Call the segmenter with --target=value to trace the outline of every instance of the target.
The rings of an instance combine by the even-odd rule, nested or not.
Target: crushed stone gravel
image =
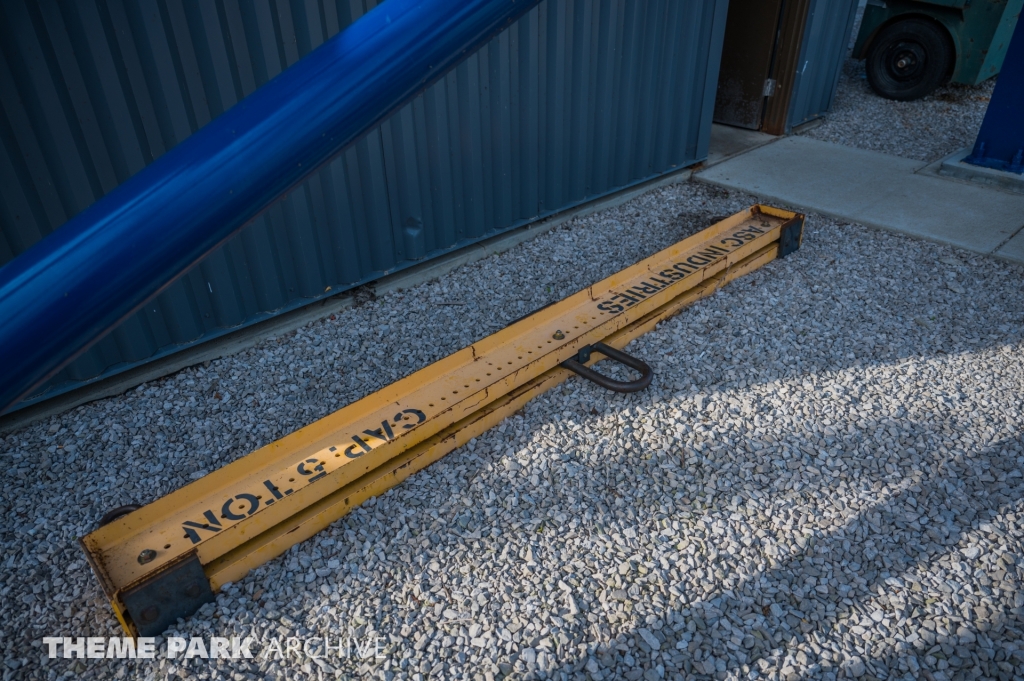
[[[149,502],[226,463],[656,251],[752,204],[753,198],[693,182],[657,189],[614,209],[574,220],[534,240],[408,290],[391,293],[242,352],[70,411],[2,437],[2,527],[3,679],[311,679],[369,677],[387,679],[838,679],[1008,679],[1024,677],[1024,300],[1020,266],[811,215],[800,251],[729,285],[633,343],[628,351],[651,362],[657,375],[652,389],[633,395],[610,394],[576,377],[528,404],[520,413],[241,580],[165,636],[253,636],[252,660],[151,660],[47,659],[43,636],[118,636],[119,630],[76,542],[107,509],[129,502]],[[379,643],[381,659],[324,651],[317,643],[279,660],[269,653],[274,640],[324,638]]]
[[[963,148],[973,146],[997,79],[990,79],[977,85],[947,84],[924,98],[907,102],[892,101],[876,95],[868,85],[863,61],[848,59],[844,64],[832,111],[825,117],[823,123],[802,133],[815,139],[911,159],[929,162],[936,161]]]

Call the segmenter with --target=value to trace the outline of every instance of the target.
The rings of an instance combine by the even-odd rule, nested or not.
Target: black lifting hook
[[[582,348],[574,359],[569,359],[562,362],[561,366],[611,391],[624,393],[641,391],[651,384],[653,377],[653,371],[649,365],[639,359],[607,345],[603,343],[596,344]],[[590,358],[592,352],[598,352],[626,366],[633,368],[641,373],[641,377],[634,381],[620,381],[607,377],[584,365]]]

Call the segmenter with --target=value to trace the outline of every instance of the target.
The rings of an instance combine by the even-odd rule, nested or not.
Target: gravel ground
[[[168,636],[254,636],[253,660],[47,660],[43,636],[117,636],[118,628],[75,541],[117,504],[148,501],[500,328],[543,303],[556,300],[752,203],[753,198],[694,183],[663,188],[406,291],[389,294],[240,353],[51,418],[0,439],[3,468],[3,678],[501,678],[601,679],[1024,678],[1024,434],[1024,299],[1019,266],[810,215],[801,251],[732,284],[633,343],[629,351],[653,363],[657,376],[651,389],[631,396],[611,394],[574,377],[473,442],[250,574]],[[382,659],[267,655],[278,639],[345,636],[380,644]]]
[[[848,59],[844,65],[832,111],[821,125],[806,132],[806,136],[825,141],[922,161],[936,161],[962,148],[973,145],[993,91],[995,79],[990,79],[978,85],[949,84],[918,100],[907,102],[891,101],[878,96],[871,89],[866,79],[863,61]]]

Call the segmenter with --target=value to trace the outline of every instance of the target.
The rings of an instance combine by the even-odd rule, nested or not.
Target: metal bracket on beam
[[[131,620],[140,636],[156,636],[179,619],[195,613],[201,606],[214,600],[214,594],[197,554],[194,550],[177,561],[166,565],[161,570],[138,585],[125,590],[120,597]]]
[[[801,244],[802,239],[803,215],[800,218],[791,220],[784,224],[780,230],[779,247],[778,258],[783,258],[798,250]]]

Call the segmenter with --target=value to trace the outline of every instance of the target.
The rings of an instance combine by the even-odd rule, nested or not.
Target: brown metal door
[[[730,0],[727,20],[714,114],[714,122],[757,130],[761,127],[766,95],[766,83],[770,75],[783,0]]]

